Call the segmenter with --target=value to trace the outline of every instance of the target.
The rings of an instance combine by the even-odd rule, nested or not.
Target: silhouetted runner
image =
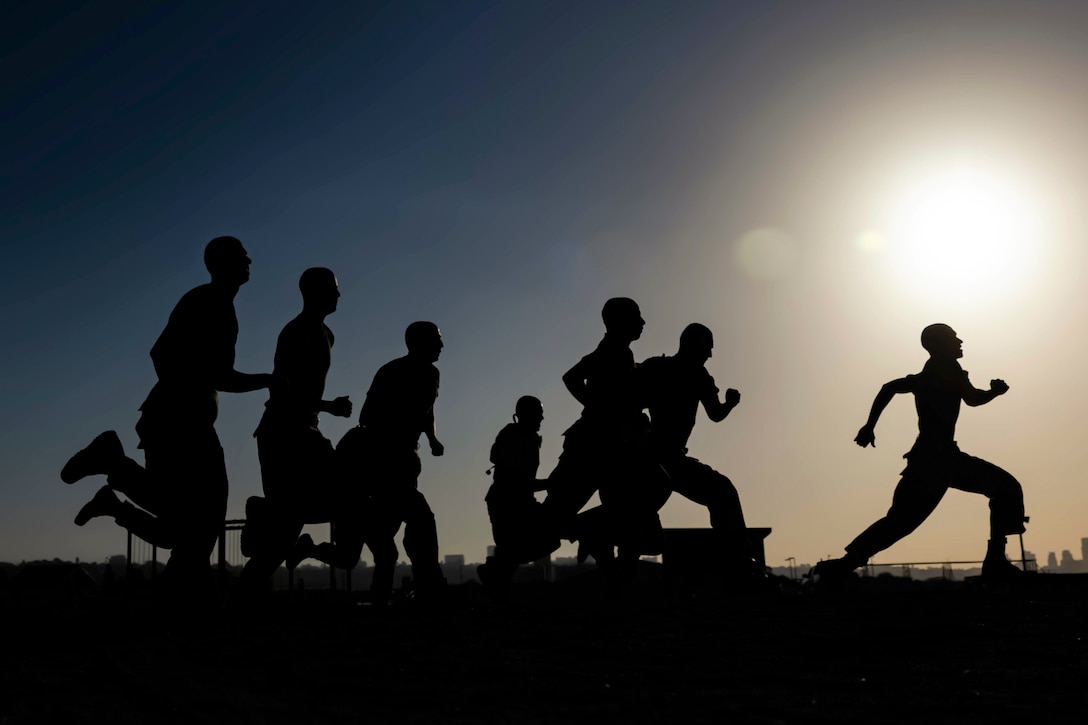
[[[145,455],[146,469],[126,456],[115,432],[105,432],[66,463],[60,477],[69,484],[94,473],[108,475],[108,482],[77,515],[75,524],[82,525],[95,516],[114,516],[116,523],[152,544],[173,550],[163,579],[183,587],[210,580],[210,555],[225,521],[228,486],[223,454],[214,426],[218,410],[217,391],[239,393],[268,388],[274,383],[270,374],[243,374],[234,369],[238,325],[233,300],[241,285],[248,281],[251,261],[239,239],[219,236],[208,243],[203,256],[212,281],[193,289],[181,298],[150,353],[159,379],[140,408],[142,414],[136,426]],[[117,498],[115,490],[124,494],[141,509]]]
[[[501,595],[519,565],[538,560],[559,548],[560,543],[534,494],[545,489],[547,481],[537,479],[541,438],[539,433],[543,412],[541,401],[533,396],[523,396],[516,402],[514,422],[506,425],[498,434],[490,452],[490,460],[494,465],[494,479],[485,499],[495,542],[495,555],[476,569],[485,586],[493,592]]]
[[[573,397],[584,406],[580,418],[564,432],[563,450],[556,466],[549,477],[544,508],[559,529],[562,538],[578,539],[574,521],[577,514],[597,491],[602,481],[615,476],[619,465],[628,455],[628,443],[642,418],[636,397],[634,378],[635,364],[630,345],[641,336],[645,324],[637,304],[629,298],[611,298],[603,306],[602,317],[607,332],[595,350],[584,357],[562,376],[563,382]]]
[[[323,320],[336,309],[340,295],[336,276],[327,268],[309,268],[298,279],[304,309],[284,327],[277,340],[273,376],[284,385],[272,390],[256,434],[265,497],[250,497],[246,509],[246,524],[242,534],[242,552],[250,557],[243,570],[242,581],[249,589],[270,589],[272,574],[290,555],[305,524],[329,522],[336,511],[349,504],[333,445],[318,429],[319,413],[350,418],[353,407],[348,396],[322,400],[335,337]]]
[[[441,456],[445,449],[436,436],[434,406],[439,390],[439,372],[435,365],[444,346],[439,328],[433,322],[417,321],[407,327],[404,337],[409,354],[385,364],[376,372],[360,413],[359,427],[346,435],[336,447],[349,471],[347,475],[360,478],[370,497],[361,516],[349,511],[334,521],[338,539],[343,529],[344,540],[314,545],[307,534],[300,538],[296,555],[300,559],[312,557],[334,566],[350,568],[348,562],[357,562],[364,539],[376,560],[370,593],[374,602],[385,602],[391,595],[398,553],[394,538],[403,522],[405,526],[404,547],[411,562],[416,592],[427,595],[446,584],[438,560],[438,545],[435,518],[417,483],[421,465],[418,449],[421,433],[427,437],[432,455]]]
[[[591,554],[599,565],[608,565],[615,543],[626,551],[630,574],[638,552],[659,554],[660,526],[656,511],[669,495],[665,473],[653,462],[645,445],[649,427],[636,388],[634,358],[629,345],[640,337],[645,324],[637,303],[629,298],[609,298],[601,311],[606,333],[596,349],[584,357],[562,377],[567,389],[584,407],[580,418],[564,434],[563,450],[557,465],[548,479],[548,495],[542,505],[560,537],[580,541],[580,559]],[[602,506],[577,515],[599,488]]]
[[[687,454],[687,445],[700,403],[712,422],[722,422],[739,403],[741,394],[735,389],[727,389],[724,401],[719,400],[719,390],[705,365],[712,354],[714,343],[711,329],[694,322],[682,330],[677,355],[651,358],[640,364],[637,370],[639,382],[651,417],[651,444],[657,458],[668,474],[672,490],[708,508],[711,525],[726,551],[725,572],[732,576],[752,576],[760,573],[753,558],[739,496],[730,479]]]
[[[840,580],[865,563],[875,554],[889,547],[916,529],[938,505],[948,488],[983,494],[990,502],[990,539],[982,569],[983,577],[1001,579],[1022,574],[1005,556],[1006,536],[1024,533],[1025,520],[1022,489],[1018,481],[1004,470],[983,460],[961,452],[954,439],[961,401],[970,406],[982,405],[1007,392],[1009,388],[1003,380],[993,379],[987,391],[976,389],[958,362],[962,354],[962,342],[947,324],[933,324],[922,330],[921,344],[931,355],[921,372],[886,383],[876,396],[867,422],[858,432],[855,441],[860,447],[875,446],[875,426],[882,412],[896,394],[913,393],[918,417],[919,435],[912,449],[904,456],[908,462],[893,496],[892,505],[885,516],[870,526],[848,545],[845,557],[819,562],[812,575],[826,582]]]

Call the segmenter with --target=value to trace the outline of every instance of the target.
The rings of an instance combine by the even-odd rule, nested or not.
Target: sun
[[[919,293],[962,301],[972,298],[982,301],[1021,286],[1029,279],[1037,245],[1037,212],[1029,194],[1009,179],[977,167],[961,165],[921,175],[897,196],[888,226],[888,245],[899,273]]]

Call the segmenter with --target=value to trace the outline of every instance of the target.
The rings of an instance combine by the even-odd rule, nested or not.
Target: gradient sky
[[[1024,541],[1036,554],[1072,549],[1088,534],[1087,423],[1081,362],[1088,352],[1084,282],[1088,145],[1081,120],[1088,114],[1088,3],[829,0],[822,2],[123,2],[100,3],[10,3],[0,7],[2,59],[0,165],[0,307],[0,560],[103,557],[124,551],[122,531],[105,519],[76,529],[71,518],[101,482],[60,483],[58,470],[69,455],[109,427],[134,451],[137,408],[155,379],[147,353],[181,294],[208,279],[200,258],[206,240],[225,233],[241,237],[253,259],[252,279],[237,295],[239,371],[268,372],[278,331],[301,307],[296,278],[306,266],[329,266],[339,275],[343,299],[328,323],[337,336],[326,396],[351,395],[357,411],[376,368],[403,353],[402,330],[413,319],[435,320],[446,338],[437,414],[446,457],[425,457],[420,485],[437,514],[441,552],[480,561],[491,538],[484,502],[488,448],[521,394],[536,394],[544,403],[542,474],[550,470],[579,407],[559,382],[562,373],[599,342],[603,300],[618,295],[636,298],[648,323],[635,358],[674,352],[681,328],[696,320],[714,329],[718,345],[708,367],[720,386],[740,389],[743,403],[718,426],[699,416],[690,451],[734,479],[750,525],[774,528],[766,549],[771,565],[840,555],[843,545],[886,509],[915,431],[910,396],[895,399],[877,429],[877,449],[860,450],[852,441],[881,383],[922,368],[918,332],[930,322],[949,322],[965,341],[963,365],[979,388],[1002,376],[1010,394],[960,415],[960,447],[1006,468],[1022,481],[1032,522]],[[951,169],[968,169],[1013,188],[1008,199],[987,202],[1000,234],[1006,206],[1029,210],[1004,264],[983,274],[937,279],[928,273],[953,261],[939,254],[910,267],[896,225],[905,204]],[[920,531],[879,556],[880,561],[978,560],[984,554],[988,513],[981,497],[952,491]],[[219,428],[231,479],[230,516],[242,516],[245,498],[261,492],[253,432],[266,395],[222,395]],[[676,497],[661,513],[667,526],[706,526],[706,511]],[[323,430],[335,442],[352,423],[324,415]],[[981,260],[997,257],[984,237],[973,251]]]

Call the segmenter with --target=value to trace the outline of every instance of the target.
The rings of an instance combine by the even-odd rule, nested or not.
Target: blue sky
[[[0,559],[100,557],[120,551],[123,537],[111,523],[69,523],[96,484],[63,485],[56,474],[65,458],[104,428],[115,428],[134,449],[136,409],[154,380],[147,352],[181,293],[206,280],[200,250],[211,236],[240,236],[254,261],[251,281],[237,297],[239,370],[269,371],[277,332],[301,307],[295,281],[306,266],[336,270],[344,297],[329,323],[338,336],[326,392],[361,402],[376,368],[402,352],[401,332],[414,319],[434,319],[446,337],[438,415],[446,457],[425,460],[421,486],[437,513],[442,551],[479,559],[490,537],[483,501],[488,448],[521,394],[537,394],[545,404],[543,473],[549,469],[578,410],[559,377],[600,338],[599,306],[611,295],[634,296],[649,323],[635,357],[673,352],[682,326],[701,320],[718,334],[711,374],[744,395],[741,407],[721,426],[700,419],[691,452],[734,478],[752,524],[774,527],[768,557],[810,562],[833,553],[885,508],[913,432],[909,402],[896,401],[878,432],[878,450],[861,452],[851,442],[880,383],[921,367],[917,331],[937,319],[951,323],[966,341],[964,365],[981,388],[993,376],[1009,380],[1011,395],[961,418],[961,443],[1021,477],[1037,529],[1027,543],[1038,552],[1076,547],[1087,502],[1079,486],[1084,428],[1068,388],[1083,341],[1084,142],[1080,132],[1088,9],[1071,2],[833,2],[40,3],[0,9],[3,49],[0,232],[3,249],[0,451]],[[1038,220],[1023,263],[965,296],[903,271],[885,209],[917,167],[972,163],[1027,188]],[[985,537],[985,504],[952,494],[940,513],[893,557],[972,559]],[[265,395],[223,396],[219,426],[231,477],[231,515],[260,489],[252,437]],[[668,525],[707,525],[704,511],[676,500],[662,514]],[[322,426],[335,441],[349,423],[330,418]],[[858,245],[868,231],[888,245]]]

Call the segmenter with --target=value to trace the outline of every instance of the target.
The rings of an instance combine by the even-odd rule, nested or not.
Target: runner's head
[[[305,308],[323,316],[335,312],[340,294],[338,290],[338,281],[335,275],[331,270],[321,267],[315,267],[304,270],[299,280],[299,288],[302,294]]]
[[[249,269],[252,260],[248,256],[241,242],[237,238],[229,236],[223,236],[212,239],[206,246],[204,252],[204,259],[205,265],[212,277],[213,282],[220,282],[233,286],[239,286],[248,281],[250,276]]]
[[[709,328],[699,323],[691,323],[681,332],[679,348],[679,356],[696,360],[701,364],[705,363],[712,355],[712,351],[714,346],[713,335]]]
[[[543,410],[541,401],[537,398],[533,396],[523,396],[516,402],[514,420],[518,423],[530,427],[533,431],[538,431],[543,418]]]
[[[630,342],[639,339],[645,326],[645,322],[641,315],[639,307],[635,301],[629,298],[620,297],[607,300],[602,310],[602,319],[608,332]]]
[[[942,323],[935,323],[924,328],[921,334],[921,345],[930,353],[931,357],[940,358],[957,359],[962,357],[962,342],[951,327]]]
[[[439,328],[435,323],[427,321],[417,321],[410,324],[405,330],[405,342],[410,355],[432,362],[437,361],[444,346]]]

